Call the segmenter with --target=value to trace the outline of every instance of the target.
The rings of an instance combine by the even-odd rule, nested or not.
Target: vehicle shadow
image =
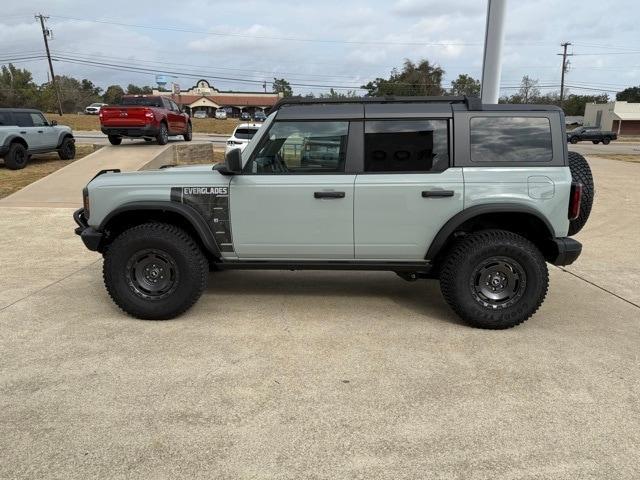
[[[209,277],[209,283],[205,295],[238,296],[246,296],[248,301],[253,297],[270,296],[283,296],[310,297],[309,301],[321,303],[323,298],[384,298],[421,316],[456,324],[464,324],[447,305],[441,295],[438,282],[434,280],[420,280],[413,282],[407,282],[392,272],[328,271],[284,271],[250,270],[236,271],[213,271]]]

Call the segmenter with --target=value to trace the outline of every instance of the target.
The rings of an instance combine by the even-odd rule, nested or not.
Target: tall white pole
[[[482,103],[489,104],[498,104],[501,75],[502,49],[504,41],[504,31],[506,7],[507,0],[488,0],[487,19],[486,25],[481,92],[481,97]]]

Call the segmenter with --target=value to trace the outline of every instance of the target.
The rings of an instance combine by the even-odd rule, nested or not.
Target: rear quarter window
[[[553,157],[551,127],[549,119],[545,117],[511,117],[488,116],[470,118],[470,156],[472,162],[485,163],[503,162],[508,163],[531,162],[550,162]]]

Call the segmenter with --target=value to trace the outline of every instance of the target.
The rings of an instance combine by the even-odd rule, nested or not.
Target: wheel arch
[[[29,149],[28,145],[25,139],[22,137],[18,135],[11,135],[6,138],[4,143],[7,147],[11,145],[13,143],[19,143],[23,145],[27,150]]]
[[[483,204],[468,208],[458,213],[445,224],[435,236],[426,254],[426,259],[435,263],[446,249],[452,239],[458,235],[486,229],[502,229],[523,235],[534,243],[547,257],[548,240],[555,238],[554,230],[549,221],[537,210],[526,205],[510,204]]]
[[[69,138],[73,139],[74,138],[71,132],[61,132],[59,136],[58,141],[57,148],[60,148],[65,139]]]
[[[211,258],[219,259],[220,251],[210,228],[202,215],[189,205],[180,204],[162,201],[157,202],[134,202],[123,205],[115,209],[104,218],[97,229],[106,233],[107,242],[101,248],[105,248],[113,238],[126,229],[139,224],[154,221],[173,224],[186,230]]]

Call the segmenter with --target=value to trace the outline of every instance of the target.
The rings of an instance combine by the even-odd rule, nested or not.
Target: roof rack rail
[[[309,98],[298,96],[287,97],[280,99],[271,109],[271,113],[285,106],[292,105],[332,104],[383,103],[434,103],[465,104],[468,110],[482,110],[482,103],[480,98],[476,97],[470,97],[466,96],[395,96],[373,97],[341,98]]]

